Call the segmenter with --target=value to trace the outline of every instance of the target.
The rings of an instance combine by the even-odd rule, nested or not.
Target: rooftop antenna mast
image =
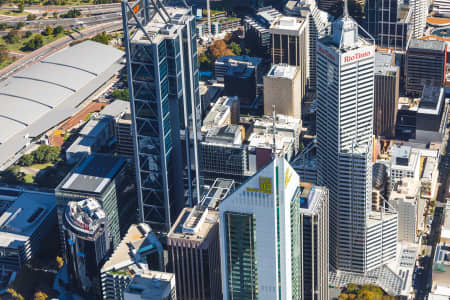
[[[208,41],[211,42],[212,40],[212,36],[211,19],[211,15],[210,4],[210,0],[206,0],[207,4],[207,10],[208,26]]]
[[[273,123],[272,132],[273,136],[272,153],[272,159],[274,160],[276,157],[277,156],[276,151],[276,129],[275,124],[276,116],[275,109],[275,105],[272,105],[273,111]]]
[[[346,0],[344,0],[344,10],[343,14],[344,18],[345,18],[349,16],[348,7],[348,1]]]

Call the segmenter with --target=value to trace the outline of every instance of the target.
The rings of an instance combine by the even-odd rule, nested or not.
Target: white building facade
[[[379,245],[383,240],[395,241],[397,232],[378,230],[390,222],[394,224],[397,220],[386,220],[382,217],[371,215],[373,114],[374,80],[374,59],[375,51],[374,42],[363,39],[359,34],[357,24],[345,11],[344,16],[332,23],[332,34],[323,36],[317,42],[317,97],[318,101],[317,120],[318,166],[318,184],[329,188],[330,214],[330,264],[335,269],[352,272],[364,273],[385,263],[395,257],[395,242],[388,244],[394,248],[388,251],[384,245]],[[387,232],[391,237],[382,236]]]
[[[301,258],[300,247],[300,200],[299,177],[293,169],[284,158],[276,158],[247,181],[222,202],[219,207],[220,219],[221,265],[223,299],[273,299],[288,300],[301,298],[300,267]]]

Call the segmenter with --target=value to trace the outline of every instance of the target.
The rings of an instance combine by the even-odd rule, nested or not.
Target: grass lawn
[[[25,174],[24,178],[24,182],[28,184],[33,184],[34,182],[34,176],[30,174]]]
[[[34,164],[29,167],[35,169],[39,170],[42,170],[50,166],[54,166],[54,163],[50,162],[48,163],[38,164]]]
[[[21,39],[19,42],[11,44],[6,43],[6,42],[2,37],[0,40],[0,44],[6,45],[7,46],[9,51],[22,52],[31,52],[31,50],[24,49],[24,44],[35,36],[37,34],[35,34],[30,37]],[[63,37],[67,34],[65,32],[54,36],[55,35],[45,36],[43,34],[43,39],[44,45],[45,45]]]
[[[9,57],[9,58],[0,63],[0,69],[1,69],[9,65],[14,62],[17,58],[13,57]]]
[[[30,13],[23,11],[25,12],[19,12],[12,10],[4,9],[0,9],[0,15],[17,16],[27,15]]]

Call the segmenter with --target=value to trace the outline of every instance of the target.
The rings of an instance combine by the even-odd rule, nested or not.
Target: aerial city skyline
[[[450,42],[450,2],[445,0],[190,0],[89,1],[51,0],[44,3],[7,1],[0,7],[0,164],[0,296],[9,299],[82,299],[129,300],[133,299],[210,300],[447,299],[450,295],[450,229],[449,128],[450,80],[447,50]]]

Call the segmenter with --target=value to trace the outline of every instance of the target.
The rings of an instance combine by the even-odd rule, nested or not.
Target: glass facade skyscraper
[[[197,128],[200,128],[200,106],[199,83],[195,20],[189,7],[164,7],[159,3],[153,8],[148,1],[141,1],[132,7],[123,2],[124,27],[126,31],[125,45],[127,52],[127,63],[133,125],[133,132],[140,215],[142,221],[150,225],[156,231],[167,232],[183,207],[194,205],[200,197],[200,188],[199,163],[197,141]],[[135,24],[136,32],[128,31],[128,27],[138,18],[140,25]],[[148,7],[140,10],[141,6]]]

